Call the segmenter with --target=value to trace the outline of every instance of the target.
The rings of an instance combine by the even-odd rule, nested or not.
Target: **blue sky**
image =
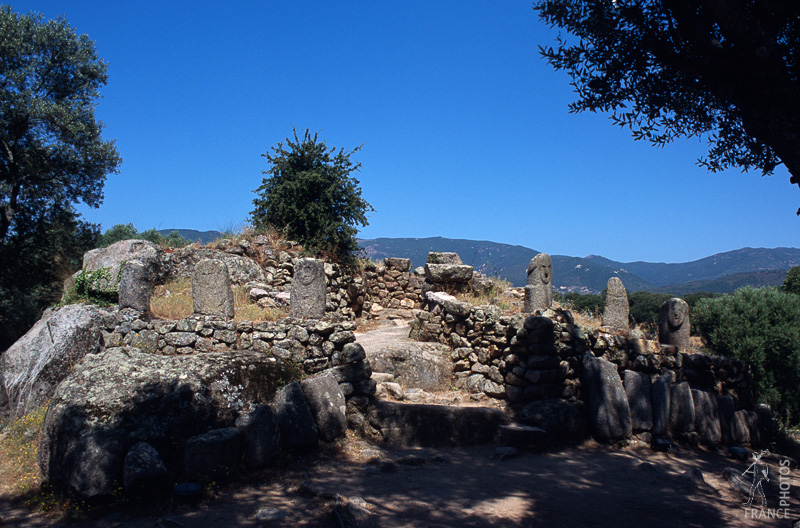
[[[37,11],[49,19],[60,15],[96,43],[99,56],[109,63],[109,79],[97,108],[106,139],[115,139],[123,161],[120,172],[107,178],[104,203],[99,209],[79,208],[85,218],[104,227],[132,222],[137,228],[219,230],[244,225],[267,163],[260,155],[291,134],[292,128],[317,130],[328,145],[349,149],[364,144],[354,158],[363,165],[358,177],[365,199],[375,207],[361,238],[442,236],[517,244],[554,254],[581,256],[595,253],[619,261],[683,262],[742,247],[798,247],[800,189],[788,183],[788,174],[782,167],[771,177],[731,170],[713,175],[695,164],[706,145],[694,138],[659,149],[636,141],[602,114],[568,115],[567,104],[575,98],[565,74],[554,72],[538,54],[538,45],[551,45],[557,32],[540,22],[527,1],[275,1],[210,2],[206,1],[137,2],[26,0],[11,3],[17,12]]]

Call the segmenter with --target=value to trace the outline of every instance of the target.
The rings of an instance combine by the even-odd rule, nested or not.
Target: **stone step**
[[[464,407],[436,405],[399,403],[377,400],[369,409],[367,416],[369,423],[381,433],[385,442],[390,445],[399,446],[439,447],[448,446],[468,446],[497,443],[500,439],[500,426],[510,424],[508,416],[499,409],[469,406]]]

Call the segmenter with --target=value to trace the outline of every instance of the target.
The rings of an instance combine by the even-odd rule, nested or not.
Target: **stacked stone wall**
[[[360,346],[354,346],[356,323],[352,321],[333,322],[324,320],[301,320],[285,319],[275,322],[231,321],[216,317],[195,315],[179,320],[144,319],[139,312],[129,309],[108,309],[103,319],[103,342],[105,347],[133,346],[147,353],[163,355],[181,355],[248,350],[290,360],[299,366],[306,375],[329,370],[335,376],[346,396],[375,394],[375,383],[370,379],[371,371]]]
[[[454,383],[456,387],[519,403],[550,398],[573,400],[586,399],[581,390],[582,358],[588,352],[616,365],[620,378],[625,380],[625,371],[643,372],[654,378],[669,373],[676,384],[686,380],[693,388],[732,398],[736,409],[752,409],[754,404],[751,391],[749,370],[744,362],[729,358],[679,352],[677,347],[647,340],[641,332],[635,331],[613,333],[599,329],[586,329],[575,324],[571,313],[563,309],[545,310],[543,315],[502,315],[495,306],[476,306],[456,300],[430,303],[430,310],[415,310],[409,337],[416,340],[445,343],[453,348],[451,356],[454,363]]]
[[[421,305],[421,300],[425,286],[425,277],[411,270],[412,263],[409,259],[399,258],[387,258],[380,264],[370,263],[364,268],[363,281],[366,296],[363,311],[378,314],[382,308],[399,309],[419,309]]]

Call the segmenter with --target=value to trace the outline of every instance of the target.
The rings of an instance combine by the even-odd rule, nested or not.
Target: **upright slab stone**
[[[626,394],[615,365],[605,360],[586,354],[583,360],[584,373],[589,402],[589,416],[594,436],[601,440],[620,440],[628,437],[632,434],[631,415]]]
[[[192,278],[193,311],[198,314],[207,315],[223,316],[229,318],[234,316],[234,302],[228,270],[226,264],[220,260],[210,259],[203,259],[196,264]]]
[[[683,300],[679,298],[672,298],[663,302],[660,308],[659,315],[659,342],[663,344],[668,344],[676,346],[680,350],[684,350],[689,347],[690,339],[690,332],[689,309],[688,304]]]
[[[525,288],[525,292],[523,312],[528,313],[532,313],[536,310],[544,310],[550,308],[553,300],[552,287],[552,261],[550,256],[545,253],[539,253],[530,262],[527,271],[527,284]]]
[[[673,385],[671,389],[670,416],[670,428],[673,433],[684,433],[694,431],[695,417],[695,410],[690,387],[687,381]]]
[[[736,439],[736,427],[735,408],[733,398],[727,395],[717,396],[717,406],[719,413],[720,426],[721,430],[722,442],[729,445],[738,443]]]
[[[429,252],[425,263],[432,264],[439,264],[458,265],[462,265],[463,263],[458,254],[454,252]]]
[[[653,422],[652,434],[664,437],[669,434],[671,387],[674,376],[669,372],[662,375],[652,383],[652,400]]]
[[[607,283],[607,291],[604,311],[602,318],[602,325],[616,328],[625,329],[629,329],[629,303],[626,290],[621,280],[617,277],[611,277]]]
[[[129,307],[142,312],[150,311],[151,288],[148,270],[143,264],[137,261],[127,261],[123,266],[121,272],[119,286],[119,304],[120,308],[124,308]]]
[[[714,446],[718,445],[722,439],[719,411],[716,398],[714,395],[708,392],[692,389],[692,397],[695,409],[695,429],[705,443]]]
[[[331,442],[345,435],[347,427],[346,408],[346,401],[338,382],[330,373],[324,373],[313,377],[304,379],[300,384],[316,423],[319,436],[324,442]]]
[[[651,399],[652,385],[650,376],[646,373],[627,370],[625,373],[624,386],[630,410],[632,429],[636,431],[650,431],[653,426],[652,397]]]
[[[289,316],[295,318],[303,318],[320,319],[325,315],[326,293],[326,284],[323,261],[311,258],[301,258],[294,261],[294,277],[292,283],[290,302]]]

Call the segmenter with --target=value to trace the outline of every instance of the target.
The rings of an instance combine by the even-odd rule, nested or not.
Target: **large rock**
[[[289,313],[289,317],[320,319],[324,316],[326,304],[326,278],[324,270],[324,261],[311,258],[302,258],[294,261],[294,277],[292,282]]]
[[[425,263],[432,264],[439,264],[462,265],[463,263],[460,257],[457,253],[453,252],[429,252]]]
[[[237,419],[235,424],[242,437],[243,462],[249,467],[256,469],[264,467],[269,462],[281,451],[281,437],[276,413],[270,405],[266,404],[258,407],[252,412],[241,416]]]
[[[669,422],[671,431],[675,433],[686,433],[694,431],[695,417],[695,411],[691,388],[687,382],[683,382],[678,384],[673,385],[671,389],[670,414]]]
[[[632,432],[631,415],[626,394],[615,365],[605,360],[586,354],[583,361],[584,375],[589,403],[589,416],[593,434],[600,440],[619,440],[629,437]]]
[[[663,344],[668,344],[676,346],[680,350],[684,350],[690,347],[690,327],[689,308],[687,303],[683,299],[677,298],[671,298],[664,301],[661,306],[659,312],[659,342]]]
[[[579,440],[585,437],[587,429],[586,418],[580,404],[575,404],[559,398],[550,398],[529,403],[520,409],[515,418],[517,422],[527,425],[538,427],[547,432],[549,437],[555,440]]]
[[[640,431],[650,431],[653,426],[652,397],[652,386],[650,376],[646,373],[627,370],[625,374],[624,386],[631,414],[632,426],[633,430]]]
[[[88,271],[94,271],[104,268],[109,268],[109,275],[114,279],[112,284],[107,285],[116,289],[122,265],[127,262],[136,261],[143,265],[149,282],[156,283],[162,279],[162,272],[160,261],[162,251],[156,244],[143,240],[130,239],[117,242],[105,248],[99,248],[91,250],[84,254],[83,261],[83,268]],[[77,273],[72,278],[73,283]]]
[[[144,265],[137,261],[128,261],[122,267],[119,285],[119,304],[120,308],[124,308],[129,307],[142,312],[149,311],[152,290],[147,270]]]
[[[499,426],[509,424],[509,418],[500,409],[476,407],[457,407],[415,404],[406,404],[382,401],[377,401],[368,408],[368,422],[379,431],[387,444],[401,446],[466,446],[493,443],[499,438]]]
[[[287,385],[278,391],[272,404],[277,415],[281,436],[285,446],[302,448],[317,445],[319,436],[315,420],[308,402],[299,382],[294,382]]]
[[[715,446],[721,442],[722,438],[719,410],[716,397],[708,392],[694,389],[691,391],[695,410],[695,429],[705,443]]]
[[[227,427],[217,429],[192,437],[187,440],[184,452],[184,471],[186,478],[192,481],[208,482],[214,480],[224,479],[235,473],[239,466],[241,455],[241,436],[235,427]]]
[[[279,380],[292,376],[293,367],[267,354],[245,351],[230,353],[208,353],[185,356],[161,356],[143,353],[134,348],[114,348],[88,357],[57,387],[44,422],[39,453],[39,463],[43,479],[58,491],[73,493],[83,498],[112,494],[115,482],[122,482],[123,457],[134,444],[145,441],[158,451],[167,467],[176,470],[181,467],[185,443],[190,437],[213,429],[232,426],[238,415],[272,398]]]
[[[343,436],[346,432],[347,427],[346,408],[346,401],[339,384],[333,376],[324,373],[313,377],[305,379],[301,382],[301,387],[315,420],[320,438],[326,442],[331,442]]]
[[[249,282],[268,283],[264,269],[253,259],[212,249],[186,247],[177,250],[172,253],[163,253],[162,258],[162,267],[167,275],[173,278],[181,277],[190,278],[195,265],[201,260],[206,259],[218,260],[224,262],[227,268],[231,282],[238,285],[243,285]]]
[[[219,260],[205,259],[196,264],[192,277],[192,286],[193,308],[194,313],[230,318],[234,316],[235,310],[233,293],[231,287],[231,283],[225,263]]]
[[[50,398],[58,385],[69,373],[71,368],[87,354],[93,354],[102,350],[102,312],[92,305],[69,305],[57,310],[47,310],[38,322],[0,357],[0,413],[21,416],[40,405]]]
[[[444,390],[448,389],[452,380],[453,366],[450,356],[451,351],[448,346],[435,343],[427,343],[404,341],[397,344],[384,344],[376,348],[367,347],[367,357],[374,372],[388,373],[394,375],[394,381],[406,388],[419,388],[425,390]]]
[[[433,283],[467,283],[471,281],[474,267],[461,264],[435,264],[425,263],[425,272],[427,280]]]
[[[620,278],[618,277],[611,277],[607,283],[607,292],[604,310],[602,317],[602,325],[616,328],[625,329],[629,329],[629,303],[626,290]]]
[[[139,442],[131,447],[124,459],[123,466],[123,485],[126,492],[132,495],[156,495],[168,488],[168,475],[167,470],[159,454],[152,446],[145,442]]]
[[[740,442],[737,437],[735,410],[734,402],[732,397],[727,395],[717,396],[717,408],[718,406],[722,442],[726,444],[736,444]]]
[[[657,436],[667,436],[669,432],[670,406],[671,396],[671,387],[673,379],[672,372],[661,375],[652,385],[652,400],[653,422],[652,433]]]

